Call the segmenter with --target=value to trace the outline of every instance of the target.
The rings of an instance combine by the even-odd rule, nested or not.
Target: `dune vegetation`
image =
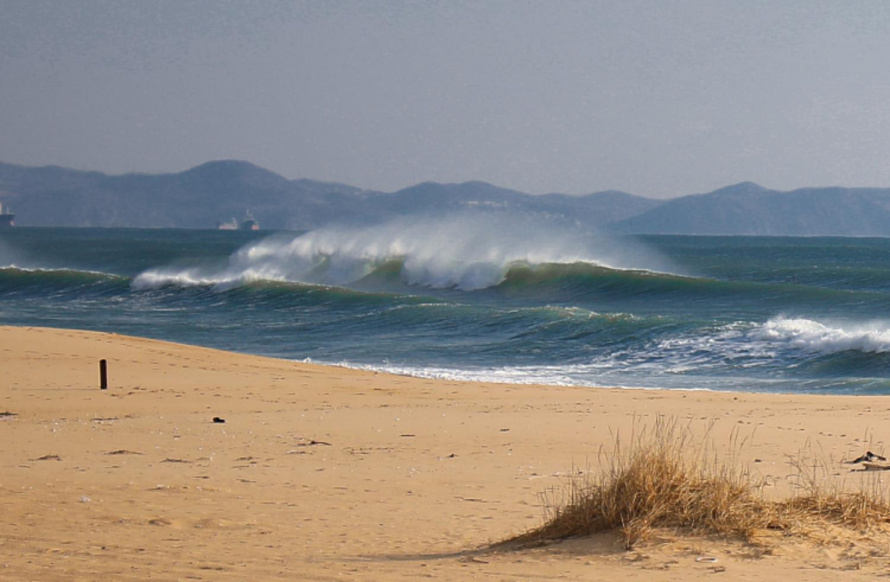
[[[745,443],[737,434],[733,436],[730,455],[720,455],[707,439],[696,443],[691,429],[673,420],[660,418],[651,430],[637,430],[627,443],[615,436],[612,451],[599,453],[599,470],[574,472],[566,486],[542,494],[545,515],[543,525],[499,543],[496,547],[526,547],[605,532],[617,533],[628,551],[649,537],[655,529],[667,529],[699,535],[719,535],[757,544],[776,536],[821,537],[830,527],[861,531],[890,524],[890,503],[879,479],[868,480],[853,492],[844,484],[828,478],[832,463],[803,453],[788,459],[797,483],[789,498],[776,501],[764,498],[762,483],[757,482],[738,457]]]

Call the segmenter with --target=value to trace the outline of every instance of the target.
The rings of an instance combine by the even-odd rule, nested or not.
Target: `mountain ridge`
[[[890,236],[890,188],[805,187],[789,191],[771,190],[753,182],[741,182],[707,192],[658,201],[613,189],[576,196],[558,193],[531,195],[478,180],[459,183],[424,182],[392,192],[380,192],[340,183],[288,178],[244,160],[213,160],[177,173],[133,173],[110,175],[98,171],[78,170],[52,165],[32,167],[0,162],[0,201],[17,213],[16,223],[23,226],[128,227],[161,228],[212,228],[219,222],[251,212],[264,228],[303,230],[335,223],[359,224],[378,223],[397,217],[461,212],[510,213],[533,216],[555,223],[624,234],[843,236]]]

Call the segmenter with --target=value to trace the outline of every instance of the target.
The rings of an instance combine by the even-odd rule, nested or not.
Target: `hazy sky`
[[[291,178],[313,178],[390,191],[423,181],[454,182],[481,180],[531,193],[586,193],[612,188],[652,197],[668,197],[706,191],[748,179],[779,190],[812,185],[890,186],[890,1],[790,0],[443,1],[438,2],[219,0],[0,0],[0,161],[29,165],[53,164],[112,173],[180,171],[212,159],[245,159]]]

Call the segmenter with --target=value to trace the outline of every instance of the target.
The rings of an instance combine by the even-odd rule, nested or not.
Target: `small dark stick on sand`
[[[100,379],[100,389],[106,390],[108,386],[107,377],[107,363],[105,359],[101,359],[99,363]]]

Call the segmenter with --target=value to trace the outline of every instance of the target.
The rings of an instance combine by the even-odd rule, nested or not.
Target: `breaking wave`
[[[808,319],[788,319],[780,317],[772,319],[764,324],[754,335],[765,341],[788,345],[794,348],[808,352],[825,354],[849,351],[856,351],[879,354],[890,353],[890,325],[886,322],[876,322],[865,324],[829,325]]]
[[[655,253],[630,240],[598,237],[575,231],[543,227],[524,219],[457,217],[435,220],[402,220],[384,225],[359,229],[332,228],[313,231],[297,237],[274,236],[243,248],[232,255],[224,269],[182,268],[157,268],[146,271],[134,278],[133,287],[143,289],[171,285],[209,285],[228,287],[259,281],[287,282],[339,286],[392,282],[395,277],[403,285],[440,289],[471,291],[497,286],[506,280],[514,268],[534,268],[544,265],[583,265],[614,270],[664,271],[670,266]]]
[[[128,278],[96,271],[61,268],[57,269],[45,268],[29,268],[12,265],[0,268],[0,288],[4,292],[22,291],[27,290],[31,292],[49,292],[63,290],[74,290],[104,286],[124,284]]]

